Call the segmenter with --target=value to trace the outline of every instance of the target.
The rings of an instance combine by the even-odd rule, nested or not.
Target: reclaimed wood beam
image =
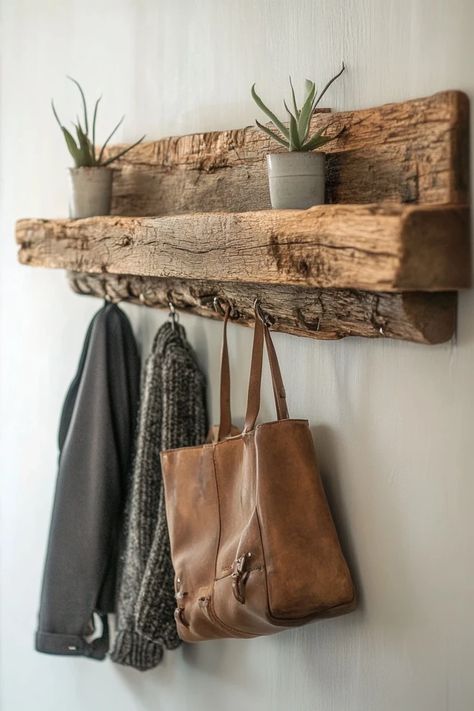
[[[294,285],[322,288],[357,289],[372,291],[447,291],[468,287],[470,283],[470,241],[468,208],[457,206],[405,206],[387,204],[383,205],[323,205],[304,211],[265,211],[238,213],[201,213],[157,218],[103,217],[78,220],[19,220],[16,232],[20,262],[31,265],[85,272],[124,274],[243,283]]]
[[[127,302],[167,309],[170,299],[177,309],[212,319],[222,318],[222,314],[214,306],[214,298],[230,303],[234,322],[246,326],[253,325],[253,302],[258,297],[266,314],[274,321],[273,330],[323,340],[354,336],[401,339],[426,344],[436,344],[449,340],[455,331],[457,293],[378,293],[348,290],[323,290],[283,285],[265,286],[261,284],[220,283],[215,281],[195,281],[137,276],[68,272],[70,285],[77,293],[90,295],[116,302]]]
[[[463,92],[445,91],[428,97],[361,110],[314,114],[311,129],[315,131],[331,122],[329,134],[345,129],[340,138],[324,147],[327,165],[327,202],[349,204],[382,202],[467,204],[469,200],[469,100]],[[247,128],[174,137],[141,144],[115,164],[112,212],[119,215],[153,216],[217,210],[231,212],[270,208],[265,154],[283,150],[253,126]],[[113,146],[108,150],[114,154],[120,146]]]

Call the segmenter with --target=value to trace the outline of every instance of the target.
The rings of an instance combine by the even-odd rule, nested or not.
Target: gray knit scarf
[[[182,326],[167,322],[158,331],[143,371],[135,453],[125,528],[125,542],[117,604],[117,634],[111,656],[113,661],[142,670],[152,669],[161,662],[164,647],[174,650],[180,643],[174,620],[174,573],[171,561],[160,460],[160,450],[200,444],[205,441],[207,430],[205,380]]]

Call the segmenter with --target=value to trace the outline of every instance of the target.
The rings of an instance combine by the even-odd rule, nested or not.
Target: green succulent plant
[[[331,122],[310,137],[309,134],[311,117],[326,92],[332,84],[344,72],[345,68],[344,62],[341,69],[326,85],[318,97],[314,81],[306,79],[305,84],[306,93],[302,107],[298,108],[291,76],[289,79],[292,97],[293,111],[291,111],[284,100],[284,106],[289,118],[289,122],[286,126],[265,104],[255,91],[255,83],[252,87],[251,94],[258,107],[263,111],[273,124],[275,131],[256,120],[258,128],[281,145],[285,146],[290,151],[304,152],[311,151],[324,145],[338,137],[342,131],[334,136],[328,137],[325,133]]]
[[[77,117],[74,125],[76,139],[72,134],[61,122],[52,99],[51,104],[54,116],[64,136],[68,150],[74,161],[75,167],[105,167],[123,156],[144,140],[144,136],[134,143],[111,157],[104,160],[104,155],[106,147],[122,123],[125,117],[123,116],[112,131],[101,148],[97,150],[95,145],[97,112],[102,97],[98,98],[95,103],[92,120],[91,136],[89,132],[90,125],[86,99],[83,89],[77,80],[69,76],[67,78],[75,84],[79,91],[82,102],[84,126]]]

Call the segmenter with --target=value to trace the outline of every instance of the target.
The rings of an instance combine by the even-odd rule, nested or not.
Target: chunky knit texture
[[[112,654],[113,661],[142,670],[153,668],[161,661],[164,647],[171,650],[180,644],[174,620],[174,573],[171,561],[160,460],[160,450],[200,444],[205,440],[207,429],[205,378],[198,365],[195,354],[187,341],[184,328],[177,323],[173,326],[167,322],[158,331],[144,368],[135,455],[126,522],[125,545],[117,607],[117,634]]]

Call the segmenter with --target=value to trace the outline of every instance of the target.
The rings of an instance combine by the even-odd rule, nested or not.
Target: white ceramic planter
[[[288,152],[267,155],[267,161],[271,203],[273,208],[280,209],[306,209],[317,204],[324,204],[325,198],[325,154],[318,152]]]
[[[112,190],[113,171],[106,167],[82,167],[69,169],[71,185],[71,192],[69,208],[69,213],[71,218],[82,218],[94,216],[106,215],[110,214]]]

